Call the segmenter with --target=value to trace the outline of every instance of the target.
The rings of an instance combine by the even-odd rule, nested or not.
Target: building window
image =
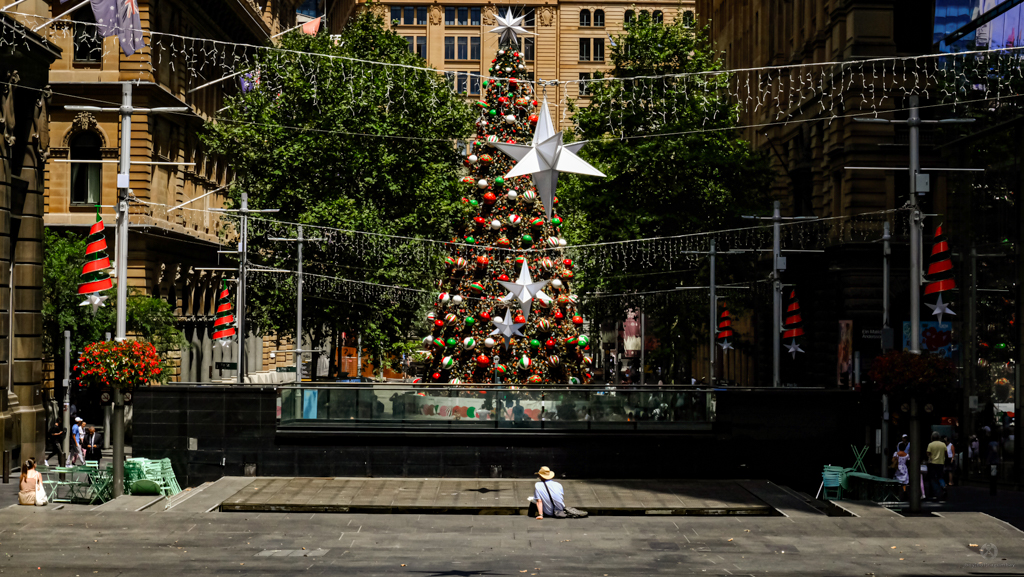
[[[297,9],[297,14],[307,16],[312,18],[317,16],[317,8],[318,0],[305,0]]]
[[[523,75],[527,81],[532,82],[530,83],[534,82],[534,72],[525,72]]]
[[[423,6],[417,8],[417,12],[416,21],[417,25],[427,25],[427,7]]]
[[[596,27],[603,27],[605,24],[605,16],[603,10],[598,9],[594,11],[593,16],[593,25]]]
[[[654,11],[652,17],[654,22],[659,23],[663,23],[664,18],[663,17],[663,12],[661,11]]]
[[[591,26],[591,14],[588,9],[584,9],[580,11],[580,16],[579,25],[582,27],[587,27]]]
[[[403,36],[407,43],[407,45],[410,51],[411,52],[415,53],[415,37],[411,36]]]
[[[593,61],[604,61],[605,57],[605,53],[604,38],[594,38],[593,41]]]
[[[402,6],[391,6],[391,19],[392,23],[396,22],[401,23],[402,17]]]
[[[72,17],[75,21],[74,28],[74,62],[97,63],[101,61],[102,51],[102,39],[98,28],[95,24],[95,19],[91,8],[85,8],[74,12]]]
[[[627,10],[625,13],[625,23],[628,24],[632,22],[635,18],[635,12],[632,10]]]
[[[469,72],[469,93],[475,95],[479,95],[481,82],[480,81],[480,74],[475,72]]]
[[[455,18],[456,12],[454,7],[445,7],[445,19],[444,24],[447,26],[451,26],[455,25]]]
[[[446,25],[453,25],[466,26],[468,25],[479,26],[481,22],[481,9],[478,7],[466,7],[446,8]]]
[[[522,48],[525,61],[533,61],[535,58],[535,39],[530,37],[523,38],[523,43]]]
[[[481,22],[481,8],[470,8],[470,25],[474,25],[479,26]]]
[[[405,6],[391,6],[391,21],[399,21],[400,24],[409,25],[426,25],[427,21],[427,7]]]
[[[591,56],[590,48],[591,42],[589,38],[580,38],[579,41],[579,61],[589,61]]]
[[[591,78],[591,73],[579,73],[579,97],[589,96],[588,85]]]
[[[456,93],[463,94],[467,92],[467,86],[468,72],[457,72],[456,87]]]
[[[535,27],[535,8],[527,8],[524,10],[515,10],[515,17],[525,16],[522,26],[529,28]]]
[[[452,80],[455,92],[459,94],[464,94],[479,95],[481,86],[480,75],[478,72],[472,72],[460,71],[458,72],[445,72],[446,76],[449,76]]]
[[[98,204],[100,200],[100,194],[101,164],[97,162],[89,163],[71,163],[71,204]],[[84,160],[97,161],[101,160],[101,139],[95,132],[85,131],[79,133],[72,138],[69,144],[71,160]]]
[[[445,60],[479,60],[481,57],[481,39],[478,37],[445,37]]]
[[[693,28],[695,19],[694,16],[694,12],[690,10],[686,10],[683,15],[683,21],[684,27],[689,28]]]
[[[415,53],[421,58],[426,59],[427,57],[427,53],[426,36],[420,36],[416,38],[416,49]]]
[[[408,25],[415,25],[415,7],[411,6],[407,6],[403,8],[404,19],[403,17],[403,24]]]

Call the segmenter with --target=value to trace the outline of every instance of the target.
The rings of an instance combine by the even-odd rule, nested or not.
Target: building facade
[[[44,450],[45,412],[41,392],[42,370],[43,201],[46,164],[52,149],[48,124],[51,101],[48,72],[50,64],[61,57],[61,49],[23,26],[8,15],[0,14],[0,388],[0,418],[2,449],[11,452],[13,459],[40,458]]]
[[[642,11],[649,11],[653,17],[670,23],[681,17],[686,22],[696,22],[692,0],[675,1],[611,2],[556,1],[533,5],[507,5],[456,0],[449,2],[382,2],[371,6],[396,32],[407,40],[411,51],[421,56],[429,66],[449,73],[454,90],[471,98],[479,98],[481,87],[480,77],[485,76],[498,48],[499,35],[488,33],[496,25],[495,16],[511,8],[518,15],[524,15],[523,27],[530,33],[519,38],[527,62],[529,78],[539,81],[576,81],[594,78],[594,72],[609,71],[613,68],[611,59],[614,37],[624,32],[624,24]],[[547,96],[556,128],[571,126],[567,117],[566,98],[576,100],[581,105],[587,105],[586,85],[577,82],[566,85],[538,88],[540,93]],[[360,0],[344,0],[330,5],[328,22],[332,33],[337,33],[356,10],[366,4]]]

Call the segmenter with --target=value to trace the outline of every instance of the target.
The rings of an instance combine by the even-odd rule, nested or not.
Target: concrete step
[[[165,500],[164,496],[156,495],[124,495],[95,507],[91,510],[104,512],[117,511],[129,511],[136,512],[145,510]]]
[[[188,495],[177,501],[168,505],[164,510],[167,512],[202,513],[218,509],[223,502],[246,487],[256,479],[255,477],[224,477],[212,483],[206,483],[188,492]]]
[[[786,517],[818,517],[825,516],[824,513],[813,507],[801,498],[793,494],[781,487],[765,480],[736,481],[739,485]]]
[[[186,488],[177,494],[170,497],[165,505],[165,508],[172,508],[181,502],[204,490],[214,483],[212,481],[193,488]]]
[[[836,500],[828,502],[830,505],[846,513],[846,516],[870,518],[902,518],[902,515],[877,503],[870,501]]]

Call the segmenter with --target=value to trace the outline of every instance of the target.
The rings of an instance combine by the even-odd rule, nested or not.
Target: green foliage
[[[591,96],[587,107],[570,106],[579,138],[592,141],[580,154],[608,175],[608,179],[587,179],[563,174],[561,213],[568,217],[564,229],[572,245],[684,234],[741,226],[740,215],[764,211],[772,176],[766,156],[758,153],[733,130],[739,109],[722,89],[730,82],[727,74],[704,74],[657,79],[639,77],[720,71],[723,67],[708,39],[707,31],[684,27],[681,19],[672,25],[655,21],[644,11],[626,27],[626,33],[615,38],[610,57],[615,66],[607,80],[587,85]],[[685,355],[698,342],[708,306],[683,306],[674,301],[648,302],[644,304],[662,346],[653,363],[669,367],[672,355]],[[612,293],[659,290],[686,284],[707,285],[707,268],[702,264],[698,269],[656,274],[640,269],[584,271],[584,290]],[[719,283],[724,283],[744,271],[723,258],[719,265]],[[590,309],[592,319],[622,320],[621,311]],[[729,299],[734,314],[743,308],[741,300]]]
[[[84,297],[77,294],[82,267],[85,262],[86,239],[69,231],[63,234],[44,229],[43,315],[44,356],[54,360],[56,375],[63,375],[64,331],[71,330],[72,356],[83,350],[86,345],[103,340],[107,332],[114,333],[116,323],[115,298],[113,290],[107,292],[108,299],[94,316],[90,306],[79,306]],[[140,337],[153,344],[163,360],[162,367],[166,368],[169,364],[168,353],[180,349],[186,342],[178,327],[171,304],[161,299],[148,297],[136,289],[129,292],[126,327],[129,334]],[[163,370],[157,379],[164,381],[169,377],[170,371]]]
[[[443,76],[433,72],[366,64],[355,59],[424,67],[424,62],[409,51],[405,39],[385,29],[383,21],[368,10],[353,18],[339,37],[291,33],[280,40],[285,51],[260,51],[256,58],[259,87],[228,99],[225,115],[207,125],[204,141],[213,152],[224,155],[239,176],[230,193],[235,200],[245,191],[253,208],[280,208],[271,218],[291,222],[413,237],[450,238],[465,211],[459,203],[458,184],[461,159],[450,140],[471,133],[472,110],[449,89]],[[316,347],[334,327],[361,334],[372,358],[380,364],[401,351],[412,319],[419,320],[421,311],[407,302],[353,298],[343,292],[327,293],[307,281],[305,321]],[[327,242],[305,244],[304,265],[308,272],[383,284],[427,288],[439,274],[438,262],[414,257],[389,242],[375,237],[335,235]],[[273,282],[252,284],[247,316],[260,331],[286,334],[294,330],[295,278],[276,274]],[[260,254],[264,263],[295,270],[295,244],[269,241],[267,236],[279,236],[283,229],[256,222],[250,235],[251,250]],[[321,237],[328,233],[307,228],[307,237]],[[339,248],[347,242],[360,248]]]

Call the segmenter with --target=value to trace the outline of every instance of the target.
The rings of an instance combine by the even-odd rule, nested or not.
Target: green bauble
[[[475,199],[471,199],[469,202],[470,205],[475,207],[479,205],[479,202]]]
[[[531,348],[539,348],[541,344],[539,340],[535,339],[531,339],[530,344]]]
[[[525,244],[532,244],[533,240],[531,236],[529,235],[523,235],[522,238],[522,243]]]
[[[496,185],[500,185],[498,186],[504,185],[504,178],[501,176],[497,176],[494,181]]]
[[[494,116],[498,115],[497,114],[497,110],[495,109],[490,109],[489,111],[489,115]]]
[[[448,347],[454,347],[458,345],[458,340],[453,337],[451,337],[447,339],[446,344]]]
[[[476,240],[474,237],[470,236],[468,237],[466,237],[465,242],[468,244],[476,244]]]
[[[464,322],[467,326],[472,327],[475,323],[476,322],[474,317],[467,317]]]

